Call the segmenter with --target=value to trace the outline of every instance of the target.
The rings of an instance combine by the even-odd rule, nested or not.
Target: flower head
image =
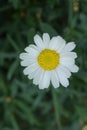
[[[50,38],[48,33],[44,33],[42,39],[40,36],[36,34],[34,37],[34,39],[35,45],[32,44],[25,48],[25,50],[26,52],[20,54],[20,58],[22,61],[21,60],[21,65],[26,67],[23,72],[26,76],[27,74],[29,79],[33,79],[33,83],[36,85],[39,85],[40,90],[41,89],[48,88],[50,84],[50,81],[54,88],[60,87],[59,86],[60,84],[66,87],[69,85],[69,81],[68,78],[70,78],[71,74],[71,72],[76,72],[78,71],[78,67],[75,64],[75,58],[77,58],[77,54],[74,52],[71,51],[76,47],[74,46],[76,46],[74,42],[70,42],[66,44],[66,42],[62,37],[58,36],[56,36],[51,39]]]

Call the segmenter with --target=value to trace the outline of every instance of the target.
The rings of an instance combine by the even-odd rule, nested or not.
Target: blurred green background
[[[87,123],[87,0],[28,0],[0,0],[0,130],[82,130]],[[68,88],[61,87],[55,90],[56,95],[54,99],[50,87],[49,89],[39,90],[37,86],[33,85],[31,80],[28,79],[27,76],[24,76],[23,71],[24,68],[20,66],[19,54],[23,51],[26,46],[33,43],[33,36],[37,33],[41,35],[44,33],[42,32],[48,32],[51,37],[56,35],[60,35],[67,41],[75,41],[77,45],[75,50],[78,54],[78,58],[76,59],[76,63],[80,68],[79,72],[71,75],[73,76],[70,79],[70,84]],[[56,118],[56,114],[58,114],[58,119]]]

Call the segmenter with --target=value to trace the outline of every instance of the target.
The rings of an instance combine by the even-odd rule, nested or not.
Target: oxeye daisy
[[[34,37],[34,39],[35,45],[32,44],[25,48],[25,52],[20,54],[20,59],[22,60],[21,62],[21,66],[25,66],[26,67],[23,72],[26,76],[27,74],[29,79],[33,79],[33,83],[36,85],[39,85],[40,90],[41,89],[48,88],[51,82],[54,88],[56,88],[60,86],[60,84],[66,87],[69,85],[69,81],[68,78],[70,78],[71,74],[71,72],[77,72],[79,68],[75,64],[75,58],[77,58],[77,54],[74,52],[71,51],[76,47],[74,46],[76,46],[74,42],[70,42],[66,44],[66,42],[62,37],[58,36],[56,36],[50,39],[50,37],[48,33],[44,33],[42,37],[42,38],[38,35],[36,34]]]

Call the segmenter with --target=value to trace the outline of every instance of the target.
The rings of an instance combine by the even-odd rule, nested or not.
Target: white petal
[[[37,63],[33,63],[35,64],[32,64],[26,68],[24,70],[24,72],[23,70],[24,75],[29,75],[29,73],[33,72],[35,70],[39,68],[37,67],[39,67]]]
[[[28,66],[35,63],[36,62],[38,62],[34,59],[26,59],[22,61],[21,62],[21,66]]]
[[[21,53],[19,57],[20,59],[24,60],[33,59],[37,59],[37,55],[38,57],[39,53],[32,52],[34,53],[30,52],[32,53]]]
[[[40,76],[41,72],[39,66],[36,70],[30,72],[32,73],[29,73],[28,78],[31,79],[38,78]],[[39,76],[38,77],[38,75],[39,75]],[[34,82],[34,84],[35,84],[35,83]]]
[[[50,41],[49,46],[50,49],[56,49],[58,46],[58,38],[57,37],[53,37]]]
[[[69,44],[68,42],[62,52],[68,52],[73,50],[76,46],[77,45],[73,42],[69,42]]]
[[[65,52],[64,54],[64,52],[60,54],[60,57],[68,57],[73,58],[77,58],[77,54],[74,52]]]
[[[45,47],[42,40],[40,36],[36,34],[34,37],[34,41],[36,45],[40,48],[44,49]]]
[[[38,56],[40,52],[35,45],[30,45],[30,46],[25,48],[25,51],[28,53],[21,53],[19,56],[19,58],[23,60],[34,59]],[[28,61],[23,61],[26,62]],[[24,65],[23,64],[23,66],[24,66]]]
[[[62,51],[64,48],[66,44],[66,42],[62,37],[58,36],[57,39],[58,37],[58,43],[59,45],[56,50],[58,51],[58,53]]]
[[[44,33],[43,36],[43,40],[45,47],[48,47],[50,41],[50,37],[48,33]]]
[[[69,78],[71,75],[70,71],[64,66],[63,65],[59,65],[57,69],[58,70],[60,70],[63,75],[67,78]]]
[[[58,88],[59,86],[59,78],[55,70],[51,72],[51,82],[54,88]]]
[[[67,87],[69,85],[69,81],[68,80],[59,68],[57,72],[58,74],[60,83],[65,87]]]
[[[70,65],[68,66],[67,64],[67,67],[70,71],[74,73],[79,71],[79,67],[78,66],[74,64],[75,65]]]
[[[57,37],[53,37],[50,41],[49,46],[50,49],[57,50],[61,50],[63,46],[64,48],[65,44],[65,40],[61,37],[59,36],[55,36]]]
[[[24,49],[25,51],[29,53],[31,49],[35,49],[34,50],[39,52],[39,48],[36,46],[32,44],[30,45]]]
[[[66,58],[62,57],[64,58],[60,58],[60,64],[64,65],[64,66],[68,65],[75,64],[75,60],[73,58],[69,58],[65,57]]]
[[[19,56],[19,58],[23,60],[24,59],[27,57],[28,57],[28,53],[21,53]]]
[[[40,89],[48,88],[50,84],[50,71],[45,71],[44,76],[43,74],[43,78],[40,83],[39,86]]]
[[[34,69],[30,72],[29,73],[28,78],[31,79],[35,79],[33,78],[37,75],[38,77],[37,73],[39,73],[39,67],[36,69]]]
[[[37,85],[38,85],[43,78],[44,73],[44,69],[43,71],[40,67],[38,71],[36,72],[39,72],[34,75],[33,83]]]
[[[32,54],[37,55],[39,54],[39,51],[34,48],[30,47],[28,47],[24,49],[27,50],[29,54],[30,54],[34,55]]]

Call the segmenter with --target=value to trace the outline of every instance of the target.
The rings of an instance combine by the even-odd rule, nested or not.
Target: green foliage
[[[0,130],[45,130],[81,130],[83,126],[87,123],[87,0],[49,0],[43,1],[35,0],[29,1],[31,0],[1,0],[0,3]],[[23,68],[20,66],[19,55],[24,49],[27,46],[33,42],[33,36],[37,33],[41,35],[44,33],[42,32],[48,32],[51,37],[55,35],[60,35],[64,37],[67,41],[75,41],[77,45],[76,50],[78,57],[76,61],[77,65],[81,68],[77,74],[73,74],[70,80],[70,84],[68,88],[61,87],[55,90],[55,93],[52,93],[51,88],[43,90],[39,90],[37,86],[33,85],[31,80],[30,80],[25,76],[23,74]]]

